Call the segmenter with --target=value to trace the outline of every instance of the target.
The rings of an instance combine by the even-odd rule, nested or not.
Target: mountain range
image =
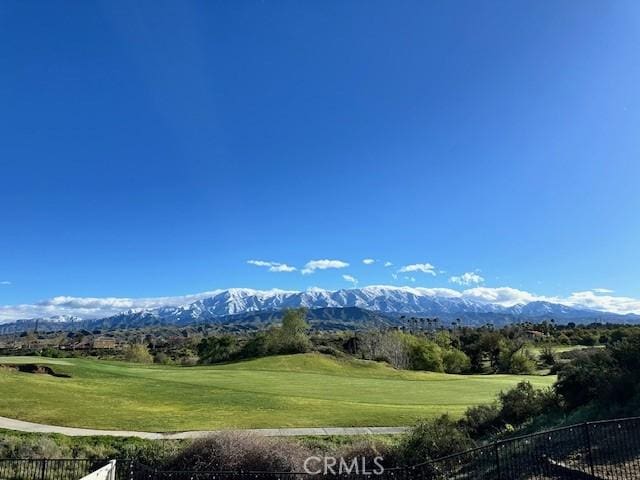
[[[5,333],[33,329],[37,323],[40,330],[49,329],[71,330],[81,328],[121,328],[157,325],[189,325],[203,322],[230,325],[263,326],[278,319],[280,311],[287,308],[304,307],[310,309],[309,318],[312,324],[347,328],[378,323],[397,323],[400,315],[436,317],[445,322],[460,318],[465,324],[476,325],[491,323],[498,325],[523,321],[539,321],[545,319],[553,319],[558,322],[574,321],[578,323],[601,322],[632,323],[640,322],[640,315],[629,314],[623,315],[541,301],[505,306],[497,303],[483,302],[455,296],[448,292],[421,288],[377,286],[333,291],[312,289],[303,292],[276,290],[265,291],[236,288],[213,292],[211,296],[188,304],[147,309],[128,310],[110,317],[95,319],[84,319],[62,316],[50,318],[19,320],[13,323],[0,325],[0,333]]]

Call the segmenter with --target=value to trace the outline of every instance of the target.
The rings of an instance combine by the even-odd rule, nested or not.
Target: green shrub
[[[508,391],[499,393],[499,401],[501,405],[500,414],[500,419],[506,424],[510,424],[515,426],[520,425],[538,415],[556,404],[556,398],[552,390],[537,390],[528,381],[523,381]]]
[[[540,352],[539,358],[541,363],[550,367],[553,367],[557,362],[557,358],[553,348],[548,346],[543,346]]]
[[[473,438],[481,438],[488,434],[496,432],[503,424],[500,415],[500,406],[496,403],[474,406],[467,409],[463,417],[459,422],[460,426]]]
[[[236,338],[231,335],[222,335],[203,338],[198,345],[198,350],[199,362],[203,364],[212,364],[229,361],[233,356],[237,349],[237,345]]]
[[[442,356],[444,369],[445,373],[451,373],[456,374],[468,372],[471,366],[471,362],[468,356],[463,352],[457,349],[449,349],[444,352]]]
[[[269,330],[267,334],[267,347],[270,354],[291,354],[308,352],[311,348],[311,342],[306,332],[310,328],[305,319],[307,310],[304,308],[288,309],[284,311],[282,323],[281,327],[275,327]]]
[[[535,361],[527,351],[518,351],[511,355],[509,359],[508,366],[508,372],[512,374],[530,375],[535,371],[536,367]]]
[[[320,345],[316,347],[316,351],[321,354],[333,356],[339,358],[343,358],[347,355],[345,353],[334,347],[325,345]]]
[[[154,355],[154,363],[158,364],[167,365],[171,363],[171,359],[166,353],[162,352],[159,352]]]
[[[125,349],[124,356],[125,360],[130,362],[139,363],[153,363],[153,357],[150,353],[146,345],[137,343],[135,344],[131,344]]]
[[[434,342],[416,337],[413,337],[410,342],[409,347],[409,357],[411,368],[415,370],[422,370],[436,372],[444,372],[444,365],[442,353],[442,349]]]
[[[437,418],[424,420],[412,427],[400,443],[400,454],[405,464],[415,464],[442,457],[468,449],[475,445],[466,432],[462,431],[455,422],[447,414]]]
[[[562,397],[566,408],[570,410],[586,404],[594,400],[607,398],[612,387],[612,381],[619,376],[619,369],[617,363],[609,351],[597,350],[590,352],[584,351],[577,354],[575,360],[563,366],[558,373],[558,379],[555,385],[555,391]]]
[[[358,459],[358,463],[362,466],[362,460],[364,457],[367,468],[374,468],[374,459],[377,457],[382,457],[381,463],[385,468],[394,467],[402,463],[402,459],[398,455],[398,451],[388,443],[379,440],[367,438],[363,438],[339,447],[329,454],[338,459],[343,458],[349,465],[354,458]]]

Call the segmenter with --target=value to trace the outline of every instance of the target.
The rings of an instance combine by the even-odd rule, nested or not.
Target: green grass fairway
[[[492,401],[498,391],[510,388],[524,378],[539,387],[550,386],[556,377],[502,375],[468,376],[418,372],[397,371],[379,363],[337,359],[316,354],[306,354],[265,358],[225,365],[192,368],[152,365],[142,365],[84,359],[50,359],[31,357],[0,357],[0,364],[23,363],[49,364],[57,373],[69,373],[73,378],[61,378],[43,374],[21,373],[12,369],[0,368],[0,415],[39,423],[90,428],[153,431],[206,430],[212,429],[329,426],[398,426],[411,424],[416,418],[446,413],[460,415],[468,406]]]
[[[550,347],[554,353],[559,354],[572,351],[577,351],[586,349],[599,348],[605,348],[605,345],[598,345],[590,347],[586,346],[578,345],[551,345]],[[541,353],[544,346],[535,346],[529,350],[537,357],[539,357]]]

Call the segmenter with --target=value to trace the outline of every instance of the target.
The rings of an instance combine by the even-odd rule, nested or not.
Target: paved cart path
[[[217,431],[191,431],[167,433],[146,432],[115,430],[104,430],[69,427],[41,424],[12,419],[5,417],[0,417],[0,429],[4,429],[35,433],[56,433],[71,436],[102,436],[125,437],[135,437],[154,440],[161,439],[186,439],[197,438],[209,435]],[[345,435],[390,434],[397,434],[405,432],[408,427],[311,427],[307,428],[246,429],[241,431],[254,432],[266,436],[275,436],[279,437],[292,436],[312,436]]]

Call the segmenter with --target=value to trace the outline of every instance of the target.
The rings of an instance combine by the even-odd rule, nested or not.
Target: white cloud
[[[370,265],[374,263],[375,263],[375,259],[370,258],[366,258],[362,260],[362,263],[366,265]]]
[[[247,263],[255,266],[264,267],[268,267],[272,265],[272,262],[270,262],[259,260],[248,260]]]
[[[306,289],[306,292],[313,293],[319,293],[326,292],[327,290],[323,288],[315,286],[311,286]]]
[[[384,267],[389,267],[393,266],[393,263],[389,261],[387,261],[384,263]]]
[[[399,270],[400,273],[417,272],[421,272],[433,275],[434,277],[436,274],[435,267],[429,263],[421,263],[417,264],[412,264],[403,266]]]
[[[454,276],[450,277],[449,281],[461,285],[465,285],[478,284],[484,282],[484,278],[478,274],[474,272],[467,272],[459,276]]]
[[[593,291],[585,291],[583,292],[575,292],[565,299],[561,299],[561,302],[570,306],[578,306],[598,310],[624,314],[625,313],[640,313],[640,300],[629,297],[621,297],[602,294],[598,294]]]
[[[291,272],[296,271],[296,267],[290,266],[286,264],[277,264],[279,265],[274,265],[269,268],[269,271],[274,272]]]
[[[462,291],[462,297],[484,303],[493,303],[504,306],[512,306],[521,303],[526,303],[537,300],[544,300],[549,301],[549,298],[539,297],[528,292],[508,287],[500,287],[496,288],[484,287],[476,287]]]
[[[269,272],[291,272],[296,271],[296,268],[283,263],[266,261],[260,260],[248,260],[247,263],[255,266],[262,267],[268,267]]]
[[[609,289],[605,288],[596,288],[592,289],[593,292],[603,294],[614,293],[614,290]]]
[[[116,314],[129,309],[148,309],[166,306],[175,306],[188,304],[206,298],[214,296],[223,290],[215,290],[200,293],[176,296],[136,298],[120,297],[89,297],[57,296],[31,304],[0,305],[0,323],[18,319],[62,315],[73,315],[85,318],[101,318]],[[507,307],[519,304],[524,304],[534,301],[546,301],[575,307],[622,314],[631,313],[640,314],[640,299],[599,293],[592,290],[575,292],[565,297],[553,296],[542,296],[529,292],[509,287],[475,287],[460,291],[448,288],[436,288],[379,286],[366,288],[399,288],[425,295],[467,299],[483,303],[491,303]],[[275,291],[268,292],[243,289],[257,295],[269,295]],[[358,280],[349,275],[344,275],[343,279],[352,283]],[[414,277],[408,276],[406,280],[414,282]],[[397,273],[393,274],[397,280]]]
[[[350,275],[345,275],[347,274],[341,276],[346,281],[352,283],[355,287],[358,283],[358,280],[354,277]]]
[[[415,277],[405,276],[404,279],[409,281],[414,282],[416,281]]]
[[[12,282],[10,281],[4,280],[6,281],[0,281],[0,285],[12,285]]]
[[[392,273],[391,275],[394,280],[397,280],[398,279],[398,275],[396,273]]]
[[[349,266],[349,263],[339,260],[320,259],[322,260],[312,260],[306,263],[304,267],[301,271],[305,275],[314,273],[316,270],[335,269],[345,268]]]
[[[111,297],[85,297],[59,296],[47,299],[31,304],[5,305],[0,307],[0,322],[26,318],[43,317],[49,317],[59,315],[73,315],[85,318],[99,318],[108,316],[132,309],[148,309],[166,306],[177,306],[192,303],[198,300],[216,295],[222,290],[216,290],[202,293],[180,296],[141,298]]]

